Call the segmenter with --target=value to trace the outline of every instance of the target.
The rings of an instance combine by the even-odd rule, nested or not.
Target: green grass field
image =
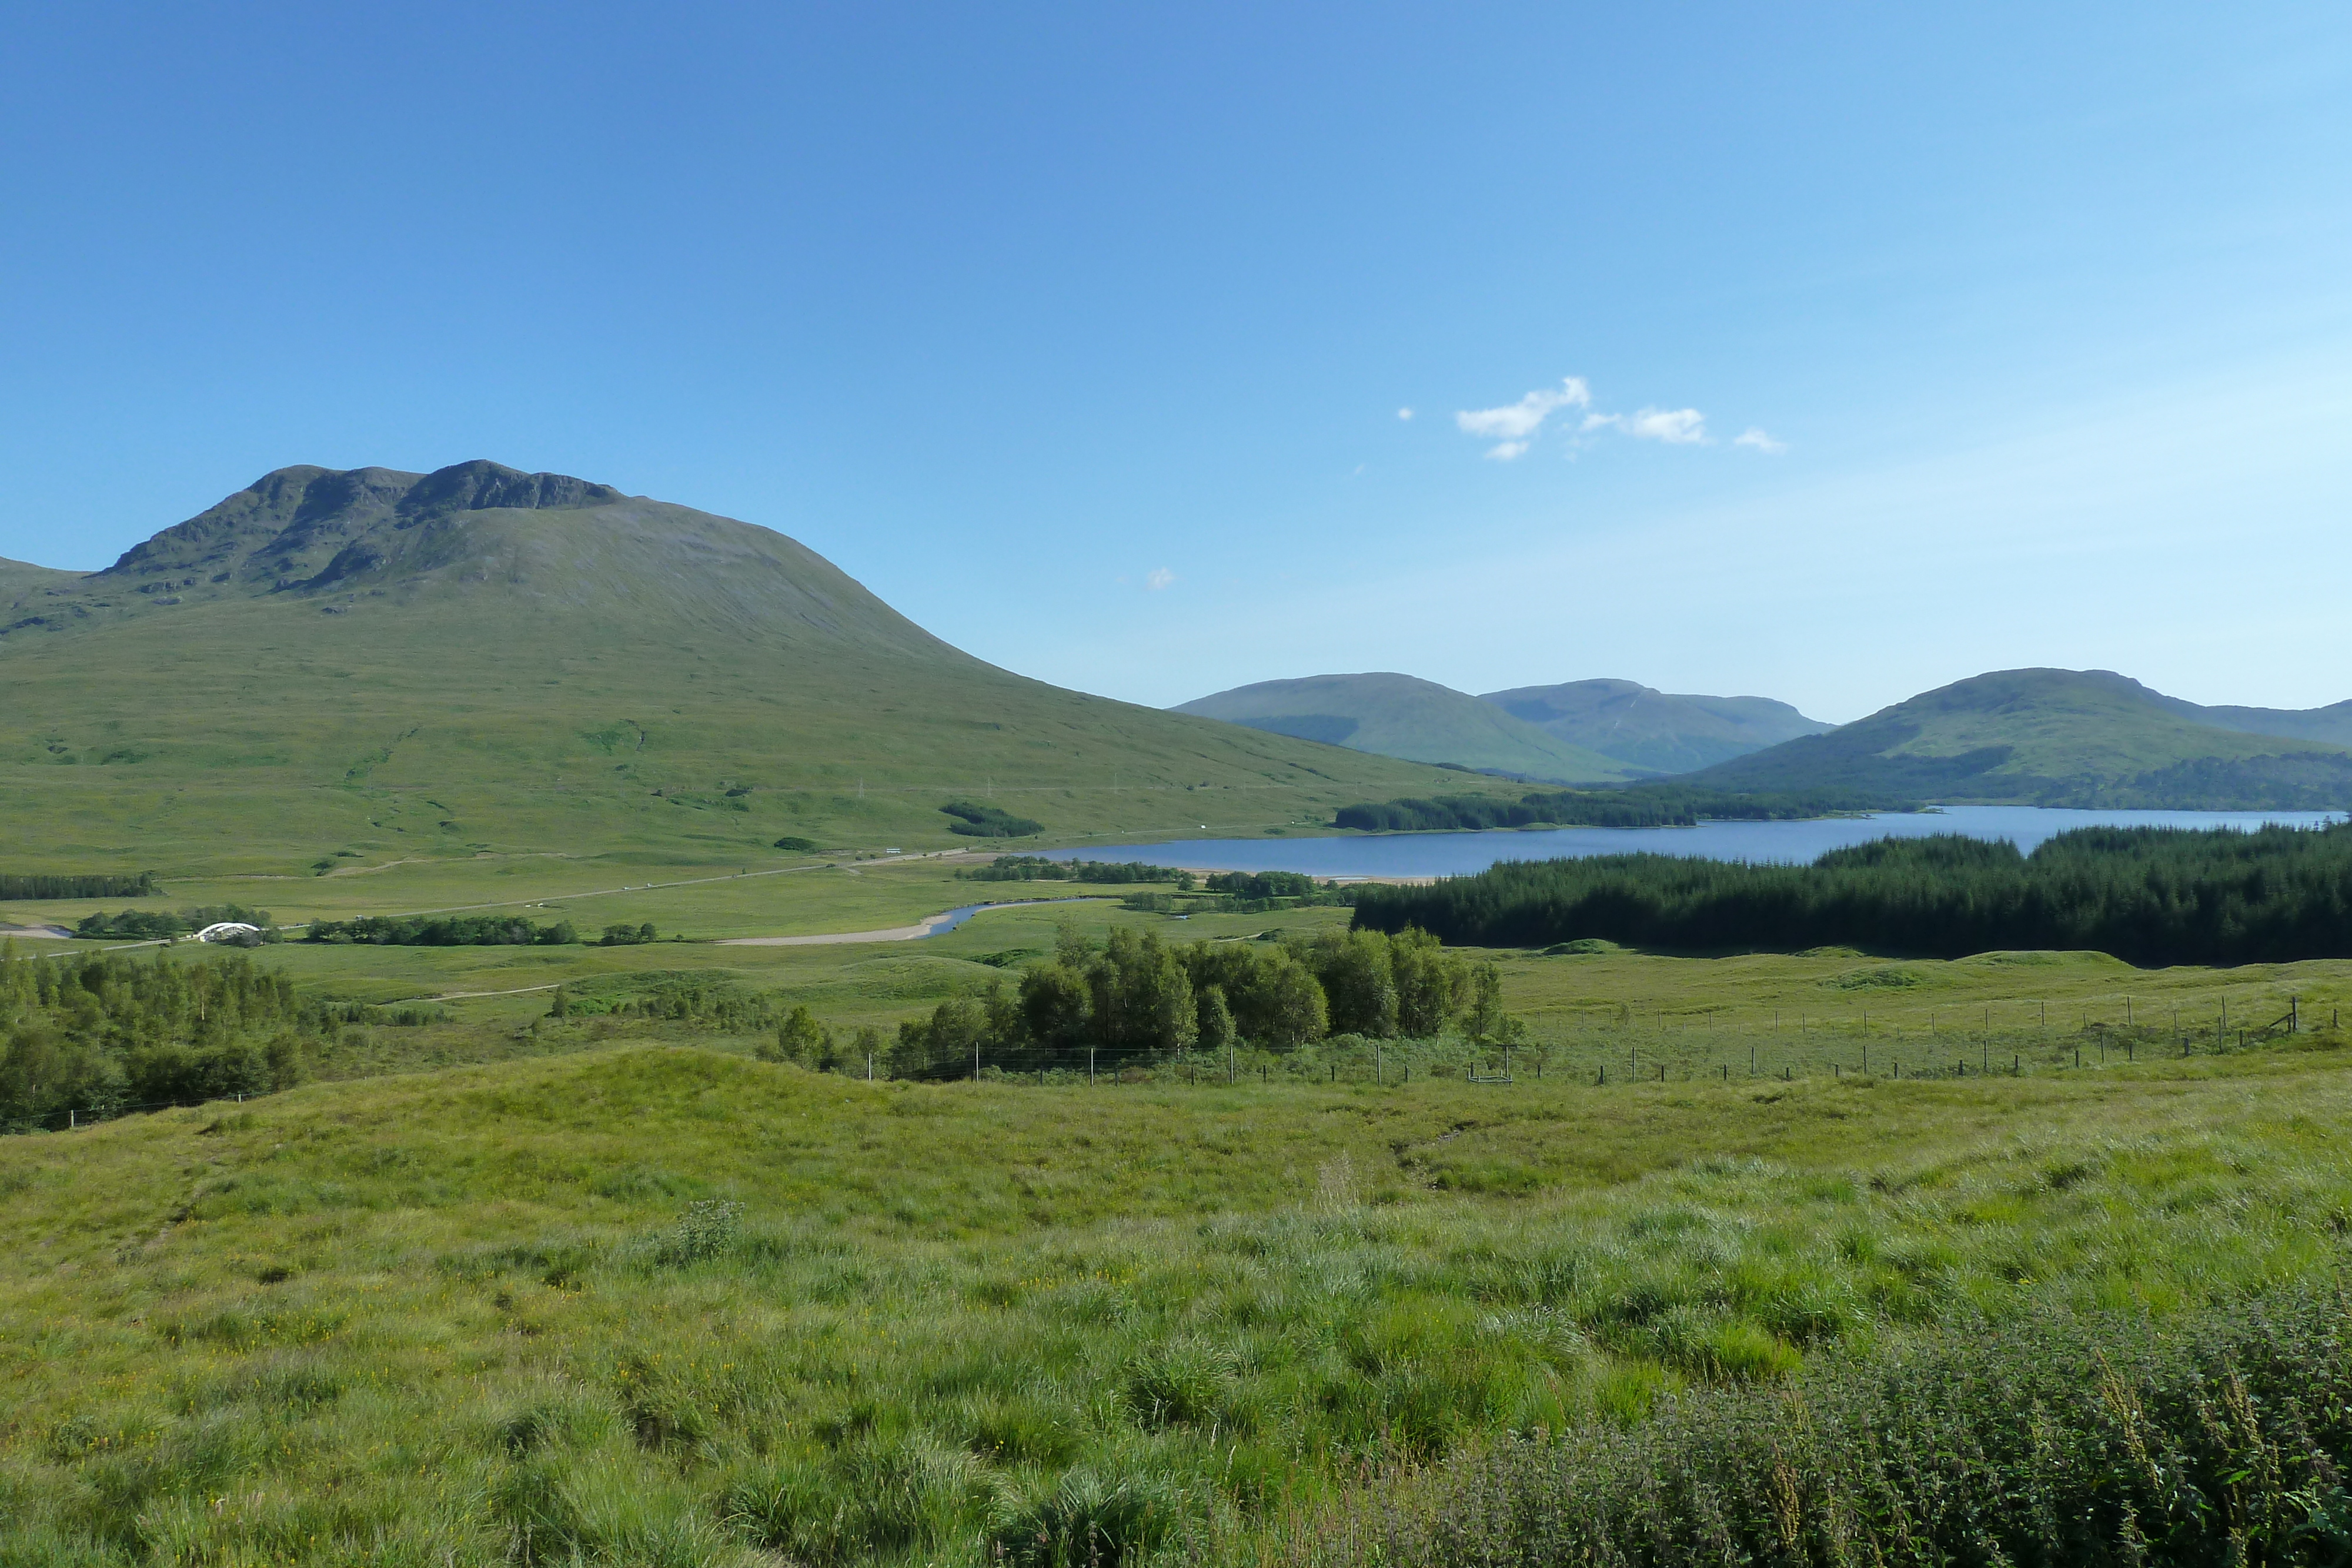
[[[0,1433],[1,1561],[356,1563],[985,1561],[1088,1519],[1139,1548],[1239,1555],[1270,1518],[1341,1497],[1371,1469],[1437,1458],[1509,1433],[1639,1419],[1661,1393],[1796,1375],[1809,1356],[2049,1308],[2172,1314],[2334,1268],[2341,1241],[2319,1218],[2352,1215],[2346,1059],[2333,1048],[1990,1081],[1498,1087],[1425,1078],[1410,1087],[877,1085],[689,1047],[614,1044],[559,1058],[332,1085],[0,1145],[6,1247],[0,1279],[9,1420]]]
[[[1052,947],[1059,924],[1143,923],[1172,940],[1236,938],[1345,921],[1334,907],[1175,920],[1097,899],[986,913],[954,933],[912,943],[747,948],[697,939],[616,948],[265,948],[308,992],[372,1001],[466,992],[435,1025],[346,1027],[320,1043],[311,1084],[278,1095],[2,1141],[0,1563],[1087,1562],[1088,1552],[1238,1560],[1323,1540],[1397,1487],[1528,1434],[1643,1422],[1656,1398],[1804,1379],[1811,1364],[2050,1312],[2174,1317],[2331,1275],[2352,1210],[2343,961],[2231,971],[2138,971],[2095,955],[1993,955],[1949,963],[1812,956],[1492,955],[1529,1033],[1508,1083],[1462,1081],[1501,1063],[1457,1040],[1384,1044],[1341,1041],[1233,1063],[1165,1063],[1150,1082],[884,1083],[750,1060],[758,1038],[651,1019],[546,1016],[551,984],[588,998],[684,975],[808,1005],[835,1026],[893,1025]],[[530,857],[280,882],[279,916],[540,903],[585,926],[646,919],[688,936],[875,927],[1034,887],[955,880],[953,862],[906,859],[608,893],[588,867]],[[2304,1032],[2181,1057],[2169,1020],[2265,1022],[2299,998]],[[163,908],[252,883],[169,885]],[[1996,1051],[2025,1071],[1982,1073]]]

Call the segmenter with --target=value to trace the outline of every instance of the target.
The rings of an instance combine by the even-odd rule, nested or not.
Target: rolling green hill
[[[87,576],[10,565],[0,579],[0,863],[13,869],[268,871],[480,853],[545,852],[737,864],[792,835],[830,845],[953,845],[940,805],[966,796],[1045,824],[1048,838],[1328,821],[1334,806],[1367,796],[1463,788],[1459,775],[1058,689],[988,665],[929,635],[804,546],[768,530],[573,479],[474,462],[428,474],[284,468]]]
[[[2071,807],[2335,810],[2352,805],[2352,751],[2308,739],[2223,727],[2217,716],[2270,713],[2275,724],[2309,719],[2314,732],[2326,733],[2327,708],[2310,715],[2198,706],[2170,699],[2115,673],[2029,669],[1987,674],[1927,693],[1826,734],[1801,737],[1693,774],[1690,782],[1733,789],[1843,789],[1952,801],[2002,801]]]
[[[1808,717],[1788,704],[1759,696],[1718,696],[1665,694],[1625,679],[1593,679],[1484,694],[1481,699],[1569,744],[1609,757],[1637,769],[1661,774],[1686,773],[1802,736],[1824,732],[1832,727]]]
[[[1360,751],[1559,782],[1609,781],[1635,777],[1642,771],[1601,752],[1562,740],[1479,699],[1431,682],[1396,673],[1324,675],[1253,684],[1179,705],[1175,712],[1221,719],[1263,731],[1344,746]]]

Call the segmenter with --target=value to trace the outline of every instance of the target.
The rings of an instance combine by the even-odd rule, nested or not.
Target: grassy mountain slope
[[[2181,715],[2171,701],[2113,673],[2031,669],[1987,674],[1927,693],[1827,734],[1799,738],[1701,771],[1691,781],[1739,790],[1843,788],[1955,800],[2021,802],[2046,805],[2190,809],[2341,809],[2352,803],[2352,751],[2310,741],[2239,732]]]
[[[1805,735],[1822,733],[1832,727],[1806,716],[1791,706],[1769,698],[1665,694],[1624,679],[1593,679],[1484,694],[1482,699],[1568,743],[1609,757],[1637,768],[1666,775],[1692,771]]]
[[[0,558],[0,604],[11,603],[25,595],[48,587],[60,587],[80,581],[80,574]]]
[[[654,862],[740,862],[790,834],[834,844],[954,844],[938,806],[968,794],[1044,823],[1054,837],[1318,821],[1374,788],[1392,794],[1462,786],[1456,775],[1066,691],[997,670],[930,637],[805,547],[768,530],[565,478],[469,463],[426,476],[379,470],[283,469],[90,574],[11,574],[0,607],[0,855],[9,866],[298,869],[310,862],[522,852],[637,855]]]
[[[2309,710],[2283,710],[2238,706],[2206,706],[2150,691],[2147,695],[2169,712],[2192,722],[2242,733],[2295,739],[2352,748],[2352,700]]]
[[[1600,752],[1560,739],[1477,699],[1433,683],[1397,673],[1325,675],[1256,683],[1181,704],[1172,711],[1221,719],[1270,733],[1299,737],[1391,757],[1500,771],[1565,783],[1632,778],[1640,771]]]

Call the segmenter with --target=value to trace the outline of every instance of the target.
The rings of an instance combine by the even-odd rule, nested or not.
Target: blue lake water
[[[2088,810],[1994,806],[1953,806],[1929,811],[1778,822],[1708,822],[1687,828],[1508,830],[1474,832],[1409,833],[1302,839],[1191,840],[1047,852],[1047,857],[1250,872],[1288,870],[1325,877],[1417,877],[1475,873],[1501,862],[1644,852],[1757,862],[1805,862],[1830,850],[1883,838],[1955,833],[1988,840],[2008,840],[2028,852],[2054,834],[2092,825],[2250,829],[2270,823],[2311,827],[2340,819],[2340,812]]]

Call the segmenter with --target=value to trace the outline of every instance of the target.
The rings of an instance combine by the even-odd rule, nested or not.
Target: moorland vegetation
[[[992,667],[932,637],[809,549],[767,529],[568,478],[467,462],[430,475],[303,467],[278,470],[90,574],[43,573],[0,588],[0,786],[9,800],[12,869],[110,867],[128,843],[159,873],[337,873],[421,857],[594,851],[664,862],[768,860],[827,845],[950,846],[1021,821],[1066,835],[1324,821],[1339,804],[1445,788],[1437,769],[1062,690]],[[940,811],[949,802],[982,804],[979,822]]]
[[[0,1343],[9,1358],[10,1418],[0,1429],[0,1552],[62,1568],[159,1562],[647,1564],[1314,1563],[2327,1563],[2344,1548],[2347,1359],[2338,1216],[2352,1211],[2341,1048],[2309,1048],[2021,1081],[1536,1086],[875,1084],[702,1050],[636,1047],[356,1083],[0,1144]]]

